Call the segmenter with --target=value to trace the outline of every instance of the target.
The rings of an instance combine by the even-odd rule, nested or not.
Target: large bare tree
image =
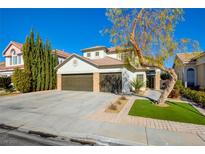
[[[164,106],[166,99],[174,87],[177,80],[177,76],[173,68],[166,68],[164,64],[167,60],[174,56],[176,52],[183,51],[187,47],[194,49],[198,47],[198,43],[187,38],[175,38],[174,34],[176,25],[183,20],[183,16],[184,12],[182,9],[106,9],[106,15],[111,23],[111,27],[104,29],[104,33],[109,33],[111,42],[115,45],[126,47],[123,49],[130,49],[134,52],[139,64],[143,67],[157,68],[164,72],[168,73],[171,78],[166,89],[162,93],[157,103]],[[137,67],[135,62],[130,57],[129,62],[133,67]]]

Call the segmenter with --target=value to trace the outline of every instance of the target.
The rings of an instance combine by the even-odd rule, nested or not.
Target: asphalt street
[[[45,138],[36,135],[28,134],[24,133],[16,131],[17,130],[12,130],[0,129],[0,146],[70,146],[68,145],[72,146],[81,145],[80,143],[76,143],[69,141],[62,141],[53,139]]]

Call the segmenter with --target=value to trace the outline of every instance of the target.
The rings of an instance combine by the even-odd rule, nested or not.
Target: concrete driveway
[[[89,114],[93,113],[98,109],[106,105],[118,96],[108,93],[81,92],[71,91],[57,91],[48,91],[31,93],[18,95],[16,96],[0,97],[0,124],[4,124],[18,127],[18,130],[28,132],[29,130],[42,132],[70,138],[81,138],[94,139],[103,142],[108,142],[131,145],[205,145],[205,142],[198,136],[191,134],[183,134],[175,132],[164,131],[155,129],[151,129],[143,127],[124,124],[112,123],[101,121],[94,121],[84,118]]]
[[[102,93],[85,92],[69,91],[45,91],[43,92],[37,92],[25,94],[17,95],[18,96],[2,97],[0,99],[0,118],[1,120],[5,119],[15,121],[23,120],[25,124],[30,121],[39,117],[43,120],[43,117],[49,116],[53,118],[57,118],[59,121],[60,116],[62,121],[65,117],[68,121],[81,118],[83,116],[91,113],[101,106],[112,101],[117,96],[112,94]]]

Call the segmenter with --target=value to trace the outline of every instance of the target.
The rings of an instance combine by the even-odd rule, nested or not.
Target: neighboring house
[[[83,51],[83,56],[75,54],[70,55],[64,62],[60,64],[56,67],[57,71],[57,90],[77,90],[81,91],[110,92],[118,92],[129,93],[131,89],[130,81],[137,77],[139,79],[143,81],[146,85],[141,89],[144,90],[148,87],[159,90],[160,88],[160,70],[157,69],[143,68],[140,67],[135,69],[133,68],[129,68],[125,67],[124,59],[125,55],[132,52],[123,53],[125,52],[119,52],[114,48],[107,48],[103,46],[97,46],[81,50]]]
[[[181,80],[185,86],[186,87],[193,87],[198,86],[202,89],[203,88],[205,88],[205,52],[195,52],[191,53],[180,53],[176,54],[176,56],[173,67],[175,70],[177,74],[178,78],[178,80]]]
[[[0,65],[0,76],[11,76],[14,70],[14,69],[18,67],[18,68],[22,69],[24,68],[24,64],[22,52],[22,48],[23,44],[12,41],[11,41],[4,50],[3,53],[3,57],[5,58],[5,62],[4,63]],[[58,63],[62,63],[70,54],[67,53],[63,51],[57,50],[53,50],[52,53],[53,55],[55,52],[58,57]]]

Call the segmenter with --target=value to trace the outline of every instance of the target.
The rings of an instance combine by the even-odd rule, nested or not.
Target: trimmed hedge
[[[192,90],[189,88],[182,88],[180,92],[182,95],[183,96],[193,101],[203,107],[205,107],[205,93],[200,91]]]
[[[189,88],[185,88],[180,80],[178,80],[175,85],[174,90],[175,90],[179,91],[182,96],[186,98],[191,100],[201,106],[201,107],[205,107],[205,92],[194,90],[193,90]]]

